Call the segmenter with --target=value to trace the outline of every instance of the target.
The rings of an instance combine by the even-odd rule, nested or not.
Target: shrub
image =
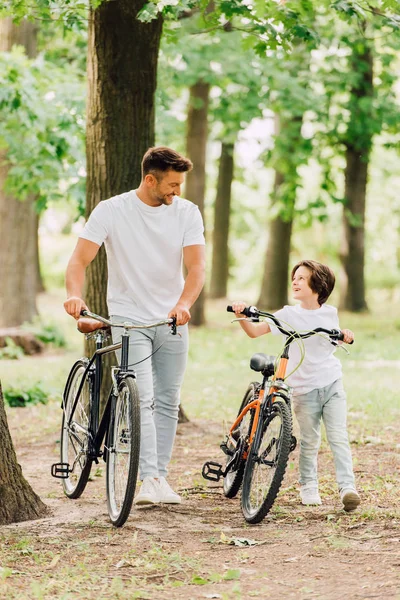
[[[36,319],[31,323],[24,325],[24,329],[30,332],[39,340],[46,344],[51,344],[57,347],[65,347],[66,343],[64,335],[60,329],[56,325],[52,323],[43,323],[40,319]]]
[[[21,358],[24,354],[23,349],[14,342],[10,337],[5,337],[6,346],[0,349],[0,359],[10,359],[15,360]]]
[[[3,390],[4,399],[7,405],[11,407],[24,407],[30,404],[34,405],[37,404],[47,404],[48,400],[48,394],[42,387],[40,383],[36,383],[33,387],[24,389],[23,388],[13,387]]]

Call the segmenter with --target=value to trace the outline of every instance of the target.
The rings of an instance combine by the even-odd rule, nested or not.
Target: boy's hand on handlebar
[[[354,334],[351,330],[347,329],[343,329],[342,331],[341,329],[343,336],[343,342],[349,344],[351,344],[354,340]]]
[[[237,317],[238,316],[243,315],[243,310],[246,308],[247,304],[243,302],[233,302],[232,304],[232,308],[233,310]]]
[[[188,306],[181,304],[178,302],[174,308],[168,313],[168,318],[176,318],[176,326],[184,325],[190,321],[191,315]]]
[[[64,307],[67,313],[72,316],[77,320],[81,315],[81,310],[89,310],[86,304],[81,297],[74,296],[69,297],[64,303]]]

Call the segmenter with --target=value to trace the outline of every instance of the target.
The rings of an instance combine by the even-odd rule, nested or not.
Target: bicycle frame
[[[264,377],[258,398],[247,404],[237,417],[230,429],[228,435],[232,442],[235,442],[232,435],[249,410],[255,410],[255,412],[252,427],[249,438],[249,450],[253,441],[257,428],[260,414],[264,405],[268,406],[268,399],[271,399],[271,404],[278,398],[282,398],[286,401],[288,401],[288,396],[280,391],[281,385],[285,377],[288,363],[288,352],[291,341],[286,340],[284,349],[279,361],[278,367],[272,379],[272,382],[266,399],[264,402],[265,390],[265,386],[268,380]],[[244,452],[243,458],[247,458],[247,452]]]
[[[96,350],[88,363],[81,380],[68,421],[68,427],[70,427],[87,375],[89,386],[89,394],[91,406],[88,436],[88,457],[98,463],[98,458],[101,454],[100,448],[107,431],[111,410],[112,400],[116,397],[116,393],[112,393],[113,389],[116,392],[121,375],[129,374],[135,377],[134,371],[129,369],[128,361],[129,353],[129,334],[125,330],[120,342],[103,347],[104,335],[100,330],[95,335]],[[116,379],[113,376],[113,382],[102,417],[99,424],[100,402],[100,394],[102,378],[102,356],[120,349],[122,349],[120,366],[114,368],[117,373]],[[64,409],[64,398],[62,408]]]

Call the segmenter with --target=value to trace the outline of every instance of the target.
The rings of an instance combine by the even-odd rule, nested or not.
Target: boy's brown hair
[[[326,302],[333,290],[335,285],[335,276],[332,270],[327,266],[312,260],[302,260],[293,267],[291,275],[291,279],[293,280],[294,275],[298,268],[302,266],[308,268],[311,273],[309,281],[309,285],[312,291],[318,294],[318,302],[321,306]]]
[[[157,175],[164,173],[170,170],[178,172],[185,172],[190,171],[193,167],[192,161],[170,148],[162,146],[149,148],[142,159],[142,178],[143,178],[150,173],[159,178]]]

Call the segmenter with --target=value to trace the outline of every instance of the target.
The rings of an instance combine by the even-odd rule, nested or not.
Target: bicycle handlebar
[[[285,330],[278,319],[273,314],[259,310],[254,306],[244,308],[241,314],[256,321],[261,317],[265,317],[273,321],[273,322],[281,333],[286,336],[292,338],[297,338],[306,339],[317,333],[325,333],[333,340],[343,341],[344,335],[341,330],[337,329],[328,330],[320,327],[302,334],[292,331]],[[227,307],[227,312],[235,312],[230,304]],[[353,344],[354,340],[349,343]]]
[[[171,325],[171,333],[175,336],[177,332],[176,325],[176,319],[175,317],[167,319],[153,323],[147,324],[134,324],[126,322],[122,323],[114,323],[111,321],[90,311],[86,310],[82,310],[81,315],[86,317],[90,317],[111,327],[121,327],[127,329],[143,329],[155,327],[163,325]]]

